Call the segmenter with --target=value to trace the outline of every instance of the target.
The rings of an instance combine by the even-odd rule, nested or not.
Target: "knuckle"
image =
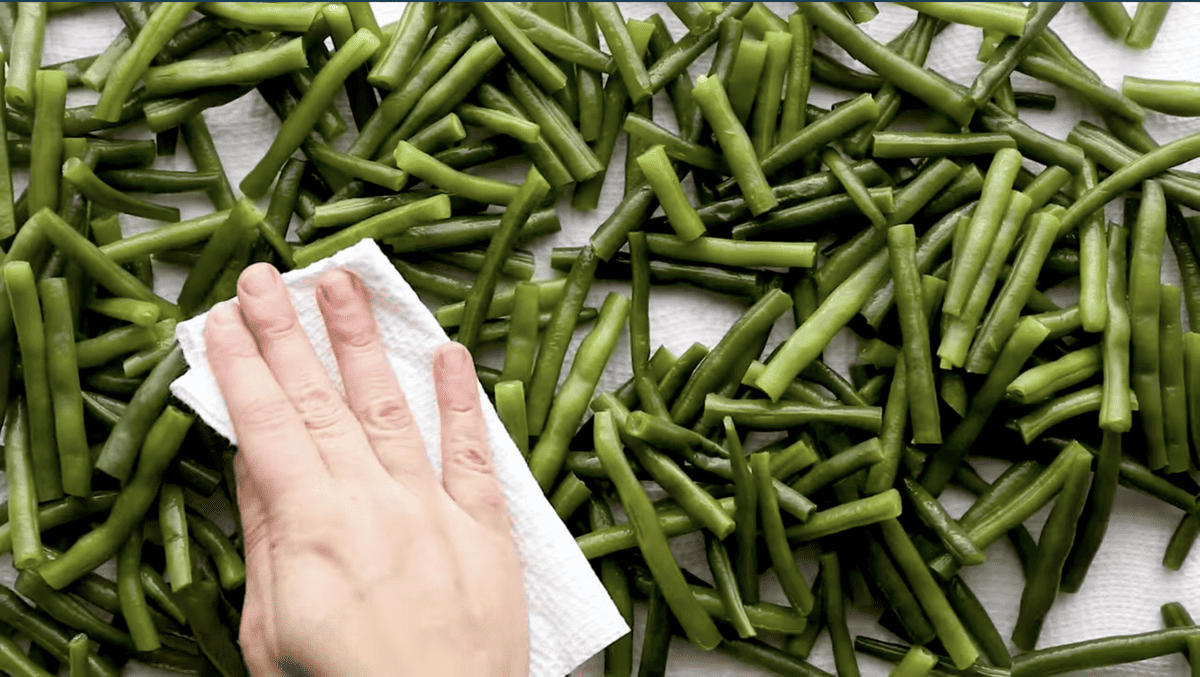
[[[366,307],[353,307],[337,311],[329,326],[332,342],[342,350],[347,351],[364,352],[372,350],[379,346],[380,340],[377,327],[371,314]]]
[[[314,431],[324,430],[332,427],[339,423],[344,417],[344,404],[339,393],[336,392],[330,384],[318,383],[310,383],[300,386],[292,397],[294,405],[309,430]]]
[[[457,466],[475,472],[489,474],[493,473],[491,451],[487,441],[480,436],[469,432],[460,430],[448,434],[447,448],[452,450],[449,460]]]
[[[251,320],[256,334],[264,341],[275,341],[290,338],[301,331],[296,314],[280,308],[273,308],[268,312],[254,313]]]
[[[402,397],[396,396],[382,396],[374,398],[364,404],[358,413],[358,417],[365,430],[370,433],[391,433],[408,430],[413,427],[414,421],[411,411]]]

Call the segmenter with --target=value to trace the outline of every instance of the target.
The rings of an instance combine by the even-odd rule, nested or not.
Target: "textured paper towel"
[[[1200,557],[1193,555],[1178,573],[1161,568],[1161,554],[1180,513],[1122,488],[1118,493],[1113,522],[1084,588],[1076,595],[1063,595],[1047,618],[1040,645],[1059,644],[1112,634],[1141,632],[1160,625],[1159,604],[1177,599],[1200,614]],[[1091,21],[1081,4],[1068,3],[1050,25],[1110,87],[1119,88],[1123,75],[1200,80],[1200,4],[1175,2],[1152,49],[1140,53],[1108,39]],[[728,299],[681,286],[655,288],[650,307],[652,337],[678,354],[695,341],[713,346],[744,309]],[[233,103],[204,113],[232,184],[236,185],[261,157],[280,124],[263,100],[253,93]],[[109,5],[55,15],[48,25],[43,63],[53,63],[102,52],[123,27]],[[963,574],[995,620],[1002,635],[1008,636],[1015,622],[1017,600],[1023,581],[1010,548],[1002,542],[987,550],[988,562]],[[563,232],[530,244],[537,258],[539,277],[551,276],[548,266],[550,247],[582,245],[622,196],[620,171],[606,185],[599,209],[588,214],[560,204]],[[928,66],[960,83],[969,84],[980,67],[975,60],[980,31],[953,25],[935,39]],[[767,674],[722,655],[705,654],[678,640],[673,644],[668,672],[674,677],[756,677]],[[1022,117],[1043,132],[1063,138],[1079,118],[1099,122],[1097,117],[1064,92],[1018,73],[1012,77],[1016,88],[1057,94],[1059,106],[1054,112],[1022,111]],[[889,40],[911,21],[914,11],[879,2],[880,15],[861,27],[876,39]],[[1187,674],[1184,661],[1178,656],[1089,674],[1158,677]],[[1163,142],[1200,129],[1200,118],[1175,118],[1150,112],[1145,123],[1149,132]],[[619,3],[626,18],[644,18],[655,12],[663,16],[676,37],[685,31],[664,3]],[[673,541],[673,548],[683,565],[699,575],[706,575],[700,539],[684,537]],[[630,375],[627,343],[620,344],[600,386],[611,389]],[[167,265],[156,265],[156,292],[174,299],[186,271]],[[179,206],[187,218],[212,210],[201,196],[156,196],[155,200]],[[851,611],[851,633],[887,638],[872,616]],[[854,356],[854,343],[839,340],[825,355],[830,363],[843,365]],[[399,19],[404,3],[372,3],[381,24]],[[827,638],[820,639],[810,660],[825,670],[834,670]],[[813,104],[827,106],[848,96],[817,84],[813,90]],[[860,658],[863,677],[884,677],[890,668],[874,659]],[[167,169],[192,169],[184,151],[175,157],[159,158],[155,166]],[[628,291],[625,285],[597,283],[588,302],[596,307],[609,290]],[[94,103],[95,95],[79,88],[70,91],[69,106]],[[599,677],[602,663],[597,657],[574,672],[579,677]],[[121,216],[127,235],[158,224]],[[967,497],[948,492],[947,505],[956,515],[966,508]],[[655,118],[661,125],[673,127],[669,107],[655,104]],[[792,3],[766,3],[781,17],[795,11]],[[990,479],[1000,472],[1000,464],[982,464],[979,471]],[[620,140],[612,166],[624,167],[624,140]],[[800,558],[809,581],[816,574],[807,553]],[[506,176],[502,167],[496,175],[519,181],[524,169],[517,166]],[[822,37],[820,47],[837,57],[845,55]],[[786,602],[776,587],[764,591],[770,601]],[[772,346],[787,335],[782,322],[772,337]],[[1036,537],[1044,514],[1032,519],[1028,525]],[[136,668],[129,677],[167,674]],[[1173,261],[1169,253],[1164,276],[1173,280]],[[704,60],[692,70],[695,75],[708,66]],[[634,645],[640,642],[640,615]],[[1132,15],[1137,3],[1124,3]],[[11,584],[11,571],[0,573]]]
[[[531,674],[535,677],[561,677],[629,629],[568,531],[546,500],[481,388],[478,388],[497,474],[513,518],[514,536],[525,567],[525,582],[530,614]],[[431,463],[440,475],[440,426],[431,374],[433,350],[450,339],[372,239],[367,240],[304,269],[285,273],[283,277],[302,325],[322,363],[340,391],[343,387],[314,292],[316,281],[325,271],[340,268],[358,273],[369,293],[387,355],[427,446]],[[171,391],[219,433],[236,442],[230,418],[208,365],[203,338],[205,314],[179,324],[176,333],[191,369],[172,384]]]

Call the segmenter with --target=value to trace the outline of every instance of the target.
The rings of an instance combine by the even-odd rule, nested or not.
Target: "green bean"
[[[13,557],[13,566],[19,570],[36,567],[45,561],[41,543],[37,492],[31,450],[28,413],[24,397],[16,396],[8,407],[6,422],[5,449],[5,471],[8,482],[7,526]]]
[[[623,505],[629,513],[631,522],[638,525],[636,539],[656,581],[661,586],[673,613],[683,626],[694,643],[701,648],[710,649],[721,642],[720,635],[707,612],[696,602],[669,550],[664,532],[648,498],[639,484],[622,452],[616,426],[610,413],[602,412],[596,414],[594,427],[596,450],[606,471],[615,483]]]
[[[922,308],[920,281],[915,259],[915,236],[912,226],[905,224],[888,228],[888,259],[896,290],[897,305],[900,317],[905,365],[905,377],[908,382],[908,407],[913,427],[913,439],[918,443],[941,444],[940,419],[933,380],[933,367],[925,314]]]
[[[194,418],[168,406],[146,435],[136,472],[119,494],[107,519],[102,525],[80,539],[60,558],[41,565],[36,571],[55,589],[61,589],[115,554],[122,544],[139,522],[158,492],[162,473],[173,458]],[[148,409],[139,403],[131,403],[128,413]]]
[[[240,184],[241,191],[254,199],[265,194],[284,163],[301,145],[314,127],[318,118],[329,106],[336,92],[354,70],[361,66],[380,45],[379,41],[369,30],[363,29],[357,32],[330,60],[320,71],[296,107],[288,116],[264,157],[255,165]]]
[[[561,110],[551,114],[548,108],[540,109],[543,114],[542,119],[538,121],[539,129],[539,139],[532,143],[522,143],[525,152],[553,186],[559,188],[573,181],[574,177],[550,143],[547,130],[540,122],[547,122],[558,125],[564,124],[561,118],[556,116]],[[478,93],[481,103],[489,107],[519,118],[528,119],[528,113],[515,100],[486,83],[480,86]],[[576,136],[564,127],[556,127],[556,133],[561,133],[563,139],[569,139],[568,143],[576,143]],[[545,96],[538,92],[526,92],[533,97]]]
[[[870,495],[878,494],[893,486],[905,439],[905,431],[908,414],[908,398],[907,394],[908,382],[906,365],[902,353],[897,359],[884,409],[879,438],[881,460],[869,469],[863,492]]]
[[[86,197],[93,202],[117,211],[145,218],[178,223],[180,215],[178,208],[164,206],[132,198],[120,192],[99,179],[88,165],[78,158],[68,158],[62,167],[62,177]]]
[[[1107,529],[1118,482],[1121,457],[1121,433],[1106,430],[1098,453],[1095,472],[1091,488],[1081,514],[1075,542],[1067,559],[1062,578],[1061,587],[1065,592],[1075,592],[1080,588]]]
[[[1200,533],[1200,517],[1188,514],[1181,518],[1165,549],[1162,562],[1164,567],[1173,571],[1179,570],[1190,551]]]
[[[538,309],[545,310],[552,308],[562,299],[566,280],[559,279],[535,281],[533,284],[538,288]],[[503,289],[496,293],[486,315],[489,319],[511,314],[514,308],[515,298],[515,287]],[[435,317],[444,328],[457,327],[461,322],[465,305],[458,302],[440,307],[435,313]]]
[[[1030,232],[1018,253],[1016,262],[997,299],[987,314],[968,355],[966,366],[970,373],[987,373],[996,362],[1003,342],[1007,340],[1018,320],[1020,309],[1026,303],[1055,236],[1059,229],[1058,219],[1044,212],[1039,212],[1032,219]]]
[[[1009,115],[992,104],[988,104],[981,109],[978,121],[980,126],[987,131],[1006,133],[1016,141],[1018,150],[1025,156],[1049,166],[1061,166],[1071,170],[1078,170],[1084,158],[1084,154],[1078,147],[1037,131],[1017,118]]]
[[[566,477],[559,483],[557,488],[550,496],[550,504],[560,519],[564,521],[583,505],[592,494],[592,490],[572,473],[566,473]]]
[[[504,49],[547,92],[553,94],[567,85],[567,79],[564,73],[527,37],[526,33],[515,25],[508,14],[497,6],[476,3],[470,9],[488,31]]]
[[[727,639],[718,646],[717,650],[745,663],[767,670],[770,674],[785,675],[792,677],[832,677],[829,673],[786,651],[778,649],[771,645],[755,639],[741,640]]]
[[[1143,184],[1142,198],[1132,234],[1128,292],[1131,331],[1130,380],[1134,391],[1138,394],[1139,416],[1143,422],[1147,444],[1147,458],[1151,467],[1156,470],[1168,464],[1160,381],[1160,339],[1159,320],[1161,305],[1159,281],[1166,223],[1165,204],[1162,190],[1157,182],[1148,181]]]
[[[532,80],[512,67],[506,71],[509,89],[528,115],[539,127],[542,134],[558,154],[562,161],[576,181],[584,181],[597,175],[603,168],[590,148],[586,144],[571,120],[557,103],[542,92]]]
[[[170,579],[172,592],[178,593],[192,583],[193,564],[183,500],[182,488],[174,484],[164,482],[159,495],[159,520],[163,545],[166,555],[166,575]]]
[[[88,677],[91,673],[91,669],[88,664],[90,649],[90,643],[86,633],[79,633],[72,638],[68,645],[69,653],[69,674],[79,677]]]
[[[947,598],[955,612],[959,616],[968,632],[974,637],[984,657],[995,666],[1006,668],[1011,667],[1011,658],[1007,645],[996,628],[986,609],[960,576],[955,576],[946,586],[945,591]]]
[[[946,21],[1000,31],[1008,35],[1021,36],[1024,32],[1027,18],[1025,9],[996,3],[963,6],[959,5],[950,6],[942,3],[924,2],[900,2],[899,4],[936,17]]]
[[[1028,576],[1021,598],[1019,614],[1012,636],[1013,643],[1023,650],[1029,651],[1036,645],[1045,615],[1053,604],[1057,595],[1064,565],[1076,535],[1076,523],[1084,503],[1090,463],[1090,457],[1080,456],[1067,471],[1068,475],[1040,536],[1034,570]]]
[[[753,117],[751,121],[751,134],[753,146],[757,156],[761,157],[775,145],[776,128],[782,101],[784,80],[787,73],[792,49],[792,33],[785,31],[768,31],[764,36],[765,58],[757,94],[754,99]]]
[[[656,124],[651,120],[635,113],[630,113],[624,119],[623,130],[650,145],[658,144],[663,146],[667,155],[695,167],[716,171],[727,171],[724,161],[717,153],[699,144],[691,142],[676,135]]]
[[[823,581],[822,589],[824,610],[834,655],[834,662],[839,676],[856,677],[860,674],[856,656],[847,625],[845,603],[843,596],[843,576],[837,552],[826,552],[819,555],[818,560]]]
[[[397,26],[385,49],[381,49],[373,58],[376,62],[367,77],[367,82],[374,87],[382,89],[395,90],[409,74],[414,64],[420,56],[431,28],[434,24],[437,7],[433,4],[418,3],[411,6],[406,6]]]
[[[772,194],[748,136],[742,127],[736,123],[729,101],[719,81],[702,75],[697,81],[694,91],[697,103],[704,113],[705,118],[717,133],[719,143],[753,214],[758,215],[775,207],[779,203]]]
[[[385,239],[400,234],[417,225],[450,217],[450,205],[448,196],[441,194],[429,198],[397,207],[377,215],[299,248],[294,253],[296,267],[304,267],[315,261],[325,258],[366,238]]]
[[[29,263],[22,261],[9,261],[3,267],[3,275],[21,354],[29,421],[29,445],[33,484],[37,501],[58,499],[63,495],[59,455],[56,442],[52,393],[47,369],[48,351],[40,301],[33,273]]]
[[[534,210],[550,190],[549,184],[544,180],[535,167],[531,167],[523,183],[509,202],[496,233],[489,245],[483,268],[465,301],[464,316],[460,326],[458,341],[470,349],[476,341],[480,327],[488,308],[488,303],[493,295],[500,267],[516,242],[519,232]],[[421,152],[408,146],[415,153]],[[409,145],[401,141],[401,147]]]
[[[1093,188],[1080,195],[1062,217],[1060,226],[1061,232],[1065,233],[1081,223],[1085,218],[1122,193],[1140,182],[1200,155],[1200,133],[1182,137],[1145,154],[1136,160],[1116,170]]]
[[[1023,31],[1018,38],[1004,38],[997,46],[994,54],[989,58],[971,86],[970,95],[976,108],[982,108],[995,93],[1011,86],[1009,78],[1014,69],[1036,46],[1038,38],[1061,9],[1064,3],[1050,2],[1032,5],[1023,19]]]
[[[505,360],[502,375],[503,380],[516,380],[524,385],[528,384],[533,370],[538,328],[539,295],[537,286],[532,283],[523,282],[516,285],[514,301],[511,317],[511,326],[505,350]]]
[[[1133,635],[1112,636],[1045,648],[1020,654],[1013,659],[1012,677],[1047,677],[1077,670],[1089,670],[1094,668],[1134,662],[1184,651],[1192,639],[1200,636],[1200,628],[1190,626],[1173,628]]]
[[[135,648],[140,652],[153,651],[162,646],[158,632],[151,615],[140,576],[142,550],[144,535],[140,529],[135,528],[119,549],[117,556],[117,583],[120,600],[120,610],[132,637]]]
[[[1032,203],[1028,196],[1014,191],[1010,195],[1008,204],[982,268],[971,286],[970,294],[960,315],[949,320],[943,331],[943,337],[937,353],[944,365],[961,366],[966,362],[970,346],[991,297],[995,284],[1001,273],[1013,245],[1019,236]]]
[[[536,124],[522,118],[495,109],[485,108],[463,103],[454,110],[466,123],[500,134],[506,134],[526,143],[536,142],[540,137],[540,127]]]
[[[744,2],[727,5],[715,15],[712,27],[702,33],[686,35],[659,56],[648,72],[651,93],[656,92],[664,87],[667,83],[676,79],[692,63],[717,40],[722,30],[722,26],[727,19],[742,19],[751,10],[753,3]],[[784,24],[779,30],[787,30]]]
[[[1136,49],[1144,50],[1149,48],[1153,43],[1170,7],[1171,3],[1167,2],[1148,2],[1144,5],[1139,4],[1127,33],[1124,38],[1125,44]]]
[[[774,570],[779,579],[789,603],[798,614],[804,615],[810,612],[814,603],[814,597],[798,568],[795,557],[788,543],[779,510],[778,498],[772,483],[770,471],[770,456],[761,453],[750,456],[750,467],[755,484],[764,535]]]
[[[154,58],[172,38],[186,16],[201,3],[172,2],[159,4],[133,40],[129,49],[125,51],[114,65],[105,82],[98,102],[93,112],[93,117],[100,121],[117,122],[121,117],[121,108],[126,104],[138,81],[143,77]]]
[[[1050,58],[1037,55],[1027,55],[1015,69],[1027,75],[1072,91],[1094,106],[1111,112],[1133,121],[1141,121],[1145,116],[1145,109],[1121,93],[1105,86],[1098,81],[1082,76],[1075,71]]]
[[[957,156],[987,155],[994,154],[1004,149],[1016,149],[1016,142],[1008,135],[997,133],[952,134],[923,132],[880,132],[873,133],[872,155],[878,158],[942,157]]]
[[[502,380],[495,386],[495,404],[497,413],[517,448],[524,458],[528,459],[529,453],[529,440],[525,409],[524,386],[520,380]],[[505,378],[502,373],[501,379]],[[569,467],[567,471],[572,472]]]
[[[11,51],[6,50],[8,57],[8,79],[5,86],[5,98],[8,104],[16,108],[31,109],[35,102],[35,86],[36,72],[40,70],[47,18],[47,3],[23,3],[16,6],[17,16],[10,40]]]
[[[1055,360],[1032,368],[1024,372],[1009,384],[1006,390],[1008,399],[1023,404],[1032,404],[1044,401],[1055,393],[1087,380],[1102,370],[1102,354],[1101,347],[1097,345],[1070,352]]]
[[[728,377],[729,370],[738,357],[746,351],[753,337],[764,335],[790,305],[790,297],[781,291],[772,290],[756,302],[731,328],[699,365],[683,387],[671,409],[671,419],[682,425],[689,425],[704,408],[704,396]]]
[[[1185,333],[1183,337],[1185,384],[1189,406],[1189,433],[1194,449],[1200,438],[1200,408],[1194,407],[1193,403],[1200,402],[1200,335],[1190,331]]]
[[[761,375],[755,380],[755,384],[775,401],[791,381],[815,360],[832,338],[862,307],[872,293],[885,279],[888,269],[887,251],[881,251],[826,297],[816,311],[787,339]]]
[[[265,6],[247,6],[243,3],[229,2],[208,2],[200,3],[199,11],[215,16],[239,26],[252,29],[301,33],[307,32],[319,14],[321,8],[317,6],[310,6],[306,3],[277,3]]]
[[[57,211],[60,194],[60,169],[63,158],[63,139],[62,126],[67,88],[65,74],[55,71],[39,71],[34,80],[36,99],[30,163],[29,201],[30,211],[35,212],[45,207]]]
[[[683,240],[694,242],[706,232],[699,216],[689,202],[662,146],[656,145],[638,157],[637,161],[647,181],[653,189],[658,200],[677,235]]]
[[[1104,31],[1111,38],[1123,42],[1130,29],[1132,21],[1122,4],[1117,2],[1098,2],[1085,4],[1085,8],[1091,17]]]
[[[1169,472],[1184,472],[1189,464],[1186,397],[1183,371],[1178,368],[1168,368],[1161,371],[1160,376],[1163,418]],[[1183,365],[1182,331],[1180,316],[1180,288],[1175,285],[1163,284],[1160,288],[1159,332],[1160,336],[1160,365]]]
[[[741,443],[741,438],[732,420],[726,416],[723,421],[734,489],[737,541],[735,569],[738,589],[743,600],[747,603],[757,603],[760,596],[757,535],[758,531],[759,493],[756,478],[752,475],[748,460]]]
[[[63,489],[68,495],[91,496],[91,462],[84,427],[82,398],[75,353],[74,332],[67,282],[60,277],[41,280],[38,286],[45,322],[46,364],[50,394],[53,405],[53,416]]]
[[[683,509],[696,518],[699,523],[719,538],[725,538],[735,529],[735,523],[723,510],[721,506],[714,498],[701,488],[670,458],[644,444],[630,442],[630,447],[637,462]],[[610,410],[619,428],[623,428],[619,419],[622,412],[614,412]]]
[[[738,582],[733,564],[723,541],[705,533],[705,541],[707,562],[714,579],[714,586],[720,599],[724,617],[728,619],[742,638],[756,637],[757,633],[748,614],[748,606],[743,601],[738,589]],[[698,590],[698,586],[692,586],[694,593]]]
[[[539,434],[538,443],[531,452],[530,463],[531,470],[544,491],[548,491],[559,474],[569,441],[582,419],[602,371],[613,351],[618,334],[625,322],[630,301],[621,295],[611,293],[606,299],[596,326],[581,345],[565,382],[554,400]]]
[[[907,61],[865,34],[844,15],[828,4],[806,4],[801,8],[816,26],[843,48],[854,58],[894,83],[901,89],[910,93],[957,122],[965,125],[971,118],[974,108],[966,94],[952,87],[948,81]]]
[[[147,69],[143,77],[147,97],[161,97],[203,88],[231,85],[249,85],[307,67],[308,63],[301,38],[295,38],[284,43],[270,45],[263,49],[215,59],[190,59]]]
[[[327,145],[313,139],[303,144],[304,153],[314,162],[329,168],[344,176],[387,188],[393,191],[400,191],[409,178],[406,173],[389,165],[393,163],[374,162],[338,151]]]
[[[935,496],[939,495],[951,479],[954,471],[984,428],[995,408],[1003,399],[1007,386],[1019,373],[1022,366],[1048,335],[1048,330],[1035,319],[1025,318],[1019,322],[1009,338],[983,384],[971,399],[968,412],[927,463],[920,477],[920,482]]]
[[[1134,460],[1128,456],[1123,456],[1121,460],[1119,480],[1122,485],[1144,493],[1190,514],[1197,513],[1197,503],[1193,495]]]
[[[880,522],[880,528],[888,549],[907,579],[922,608],[928,615],[939,638],[951,656],[956,667],[963,669],[974,663],[979,654],[965,629],[907,535],[895,518]]]
[[[985,263],[987,251],[994,241],[1001,224],[1008,202],[1004,198],[1011,194],[1013,181],[1023,158],[1019,151],[1004,149],[997,152],[987,173],[979,207],[975,211],[964,235],[964,242],[969,243],[964,251],[958,253],[952,260],[951,274],[943,308],[946,313],[957,316],[962,313],[971,292],[971,282],[976,280]]]
[[[879,431],[883,411],[878,407],[854,406],[819,407],[789,402],[773,402],[769,400],[734,400],[709,392],[705,399],[703,422],[708,426],[721,417],[730,416],[738,424],[754,430],[780,430],[810,422],[819,421],[875,432]]]
[[[248,674],[239,649],[230,635],[230,630],[222,623],[218,613],[217,603],[220,592],[218,585],[212,580],[198,580],[176,595],[187,618],[188,623],[205,658],[214,665],[216,672],[224,677],[244,677]]]
[[[633,609],[627,570],[612,558],[601,559],[599,570],[600,579],[627,624],[633,628]],[[632,669],[632,633],[628,633],[611,644],[604,650],[605,662],[605,677],[630,674]],[[614,526],[615,522],[608,504],[604,499],[593,496],[589,503],[589,515],[591,529],[596,530]]]
[[[679,452],[690,458],[696,456],[696,452],[712,457],[727,458],[731,455],[725,448],[701,434],[679,425],[674,424],[660,416],[647,414],[643,412],[633,412],[627,421],[620,421],[622,431],[632,438],[643,441],[655,448]],[[724,476],[726,472],[718,470],[717,474]]]
[[[1028,444],[1047,429],[1067,419],[1089,412],[1099,410],[1103,393],[1101,385],[1096,385],[1052,400],[1031,412],[1015,420],[1014,424]],[[1138,400],[1132,396],[1132,408],[1137,409]]]
[[[811,23],[803,12],[795,11],[788,17],[788,30],[792,36],[791,51],[788,64],[787,84],[784,95],[778,133],[779,142],[783,143],[801,131],[807,123],[805,106],[810,89],[814,36]]]
[[[914,479],[906,477],[901,481],[904,492],[915,509],[920,520],[936,534],[943,547],[963,566],[974,566],[985,562],[985,557],[981,550],[976,546],[962,526],[947,514],[942,504]]]
[[[580,102],[579,109],[579,131],[585,141],[593,142],[600,138],[603,124],[603,108],[604,86],[600,71],[587,68],[578,68],[576,75],[577,96]],[[567,28],[575,38],[591,48],[599,49],[598,30],[589,7],[583,3],[570,3],[565,5]]]
[[[1146,108],[1171,115],[1192,117],[1200,114],[1200,88],[1194,83],[1186,81],[1176,81],[1142,78],[1126,75],[1123,81],[1122,93],[1131,100]]]
[[[862,470],[869,468],[882,459],[881,451],[878,438],[872,438],[867,441],[844,450],[816,464],[796,481],[791,484],[792,489],[804,495],[815,495],[820,489],[833,484]]]
[[[713,14],[699,2],[670,2],[667,7],[676,15],[691,34],[701,34],[713,26]]]
[[[370,157],[378,151],[386,138],[409,114],[433,86],[447,87],[439,84],[440,80],[483,34],[483,28],[476,17],[471,16],[426,50],[405,76],[402,84],[381,100],[377,109],[360,129],[359,135],[351,145],[347,153],[361,157]],[[427,102],[419,120],[413,124],[414,129],[406,130],[403,138],[407,138],[417,131],[421,123],[433,116],[435,107],[432,100]],[[475,49],[477,54],[491,59],[498,51],[495,41],[486,41]],[[460,69],[459,74],[469,76],[471,72]],[[440,102],[445,94],[439,94],[436,98]]]

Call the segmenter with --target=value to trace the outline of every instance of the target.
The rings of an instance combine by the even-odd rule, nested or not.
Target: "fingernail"
[[[251,296],[260,297],[277,291],[282,288],[282,281],[280,275],[276,269],[268,264],[250,266],[243,273],[239,281],[239,286],[244,293]]]
[[[355,275],[343,270],[337,270],[325,275],[321,280],[320,289],[322,296],[327,303],[334,307],[342,306],[365,298],[361,292],[361,284]]]

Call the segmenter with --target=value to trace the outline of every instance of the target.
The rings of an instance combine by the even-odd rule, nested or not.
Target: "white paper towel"
[[[530,618],[531,677],[561,677],[629,630],[574,540],[537,485],[486,396],[479,388],[495,468],[513,519],[514,537],[525,568],[525,582]],[[303,327],[324,367],[340,391],[343,387],[314,292],[317,279],[328,270],[340,268],[359,274],[369,294],[387,354],[425,441],[431,463],[440,475],[440,428],[432,375],[433,350],[450,339],[372,239],[365,241],[300,270],[282,275]],[[191,369],[172,384],[171,391],[220,434],[236,441],[230,418],[208,364],[202,335],[207,313],[180,324],[176,333]]]

